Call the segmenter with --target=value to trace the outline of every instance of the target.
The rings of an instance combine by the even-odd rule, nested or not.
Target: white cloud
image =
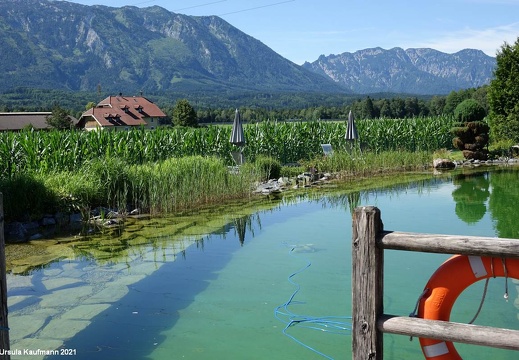
[[[468,48],[477,49],[481,50],[490,56],[496,56],[497,52],[505,42],[513,45],[519,36],[519,22],[492,28],[478,30],[468,28],[440,36],[434,39],[430,39],[422,42],[418,42],[408,47],[427,47],[448,53],[453,53]]]

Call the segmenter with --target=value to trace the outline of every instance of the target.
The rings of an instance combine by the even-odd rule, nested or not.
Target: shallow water
[[[519,238],[519,225],[513,212],[519,198],[517,183],[519,171],[495,171],[426,180],[383,189],[350,194],[343,191],[317,198],[299,198],[271,204],[254,213],[237,206],[232,217],[214,212],[137,222],[129,226],[126,232],[94,237],[85,242],[74,239],[63,239],[61,246],[67,246],[66,258],[24,275],[8,274],[10,335],[12,350],[36,350],[70,349],[76,359],[351,359],[351,336],[347,330],[330,332],[310,329],[305,322],[292,325],[283,333],[288,317],[274,311],[294,297],[287,310],[313,318],[330,316],[347,329],[351,310],[351,209],[365,204],[380,207],[385,229],[403,231]],[[429,277],[448,255],[385,251],[385,313],[405,316],[411,312]],[[508,281],[509,301],[504,301],[505,279],[493,279],[476,324],[519,329],[517,284]],[[385,359],[423,359],[417,338],[411,342],[404,336],[384,335]],[[474,315],[481,300],[483,285],[478,283],[467,290],[457,302],[451,319],[467,323]],[[457,344],[456,348],[465,359],[485,358],[500,359],[516,359],[516,352]],[[12,359],[37,359],[45,356],[16,356]],[[26,264],[18,258],[18,267]]]

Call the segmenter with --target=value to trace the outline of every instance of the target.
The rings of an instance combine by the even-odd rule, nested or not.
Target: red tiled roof
[[[133,126],[146,125],[147,123],[144,119],[152,117],[157,118],[165,117],[167,116],[152,102],[144,97],[109,96],[103,100],[95,107],[88,110],[82,114],[81,118],[92,117],[102,126]]]

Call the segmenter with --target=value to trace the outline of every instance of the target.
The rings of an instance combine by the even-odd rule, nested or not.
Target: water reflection
[[[516,210],[519,202],[519,172],[509,169],[504,169],[490,173],[490,184],[491,192],[488,204],[491,216],[493,220],[497,236],[505,238],[519,238],[519,228]]]
[[[487,210],[486,203],[490,195],[489,186],[489,172],[481,172],[479,173],[464,173],[454,176],[453,183],[457,187],[452,193],[452,197],[456,204],[455,209],[456,215],[463,221],[468,224],[474,224],[481,220],[484,216]]]
[[[239,242],[242,246],[249,232],[253,237],[255,225],[261,228],[260,216],[261,208],[265,211],[271,211],[280,204],[262,201],[256,202],[237,204],[233,206],[227,205],[225,211],[211,210],[205,210],[177,215],[173,217],[154,218],[144,217],[130,217],[125,220],[124,225],[103,229],[99,232],[85,236],[64,237],[51,240],[32,241],[26,244],[9,244],[6,248],[6,264],[7,271],[16,274],[29,274],[35,270],[42,269],[57,261],[65,259],[81,259],[85,261],[94,261],[101,265],[109,263],[126,263],[129,268],[132,259],[140,257],[150,249],[155,251],[157,259],[163,258],[165,249],[175,250],[172,253],[185,256],[184,248],[192,244],[199,249],[203,249],[205,241],[212,234],[225,236],[233,230]]]
[[[452,192],[452,196],[456,204],[455,211],[458,218],[468,224],[474,224],[480,221],[488,211],[493,221],[497,236],[503,238],[519,238],[519,228],[516,215],[515,210],[519,201],[519,173],[516,169],[510,168],[503,168],[490,171],[474,171],[457,174],[453,179],[453,184],[458,187]]]
[[[260,219],[259,214],[253,215],[247,215],[240,217],[235,217],[233,220],[235,232],[242,247],[244,243],[246,236],[248,230],[254,238],[254,230],[252,221],[253,217],[257,219],[258,224],[261,226],[261,222],[258,220]]]
[[[221,234],[225,237],[228,233],[233,233],[241,246],[254,238],[255,229],[261,229],[261,218],[264,213],[277,211],[283,206],[306,201],[319,203],[324,208],[339,208],[351,214],[358,205],[375,199],[380,195],[398,197],[410,190],[419,194],[424,191],[429,191],[451,181],[456,188],[452,192],[457,217],[467,224],[474,224],[480,221],[488,211],[493,219],[499,237],[519,238],[519,231],[514,213],[514,209],[519,199],[518,186],[519,171],[512,169],[497,170],[490,171],[474,171],[452,172],[439,177],[430,178],[428,174],[414,181],[404,180],[380,188],[353,191],[343,188],[320,189],[314,192],[297,193],[286,195],[280,200],[259,199],[252,201],[227,204],[223,207],[209,209],[162,218],[128,218],[123,227],[105,229],[100,233],[84,237],[72,237],[33,241],[27,244],[10,244],[6,246],[7,270],[15,274],[28,274],[35,269],[41,269],[54,262],[64,259],[81,259],[94,261],[101,265],[107,263],[130,263],[133,258],[140,256],[151,248],[156,252],[157,259],[164,256],[164,249],[174,249],[179,256],[185,256],[184,247],[194,243],[196,248],[203,250],[205,242],[210,234]],[[274,217],[275,221],[284,221]]]

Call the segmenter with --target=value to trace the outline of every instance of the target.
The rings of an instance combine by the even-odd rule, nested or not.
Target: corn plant
[[[18,173],[29,172],[44,174],[49,172],[64,171],[77,171],[85,162],[103,158],[118,158],[130,165],[138,165],[188,156],[212,156],[220,158],[227,166],[232,164],[231,152],[237,148],[229,142],[231,127],[222,125],[199,128],[159,128],[153,131],[136,129],[125,132],[95,131],[90,132],[68,131],[51,131],[47,132],[25,131],[19,133],[5,132],[0,133],[0,177],[9,178]],[[323,154],[320,144],[329,142],[335,150],[345,150],[347,146],[344,136],[346,131],[346,121],[315,121],[293,122],[264,121],[256,124],[244,124],[244,131],[247,143],[244,150],[247,161],[253,161],[258,156],[270,156],[284,163],[291,163],[314,158]],[[427,118],[359,120],[356,122],[360,138],[356,143],[376,153],[387,151],[432,151],[443,148],[452,148],[450,129],[453,125],[453,118],[440,116]]]

